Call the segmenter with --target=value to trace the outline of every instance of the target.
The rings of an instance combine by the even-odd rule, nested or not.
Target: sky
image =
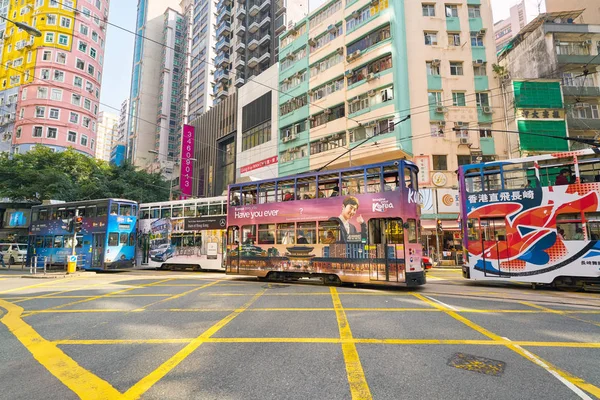
[[[119,29],[121,27],[133,32],[135,28],[137,8],[137,0],[112,0],[109,14],[109,23],[106,41],[101,99],[101,110],[118,115],[122,102],[129,97],[131,77],[134,41],[135,37],[132,33]],[[510,8],[521,0],[491,0],[495,22],[508,17]],[[537,13],[538,0],[526,0],[527,20],[533,19]],[[310,0],[311,11],[323,4],[325,0]],[[544,12],[544,4],[541,4],[541,11]]]

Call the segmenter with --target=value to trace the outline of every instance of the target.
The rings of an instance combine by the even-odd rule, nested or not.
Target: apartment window
[[[486,76],[487,74],[485,65],[478,65],[473,67],[474,75],[477,76]]]
[[[321,138],[318,140],[310,143],[310,154],[313,155],[328,151],[334,149],[345,146],[347,140],[345,132],[335,134]]]
[[[86,145],[87,147],[88,141],[88,137],[86,135],[82,135],[81,137],[80,144],[85,147]]]
[[[389,101],[393,99],[393,87],[389,87],[387,88],[370,92],[357,97],[354,99],[349,101],[348,110],[349,114],[355,113],[361,110]]]
[[[40,72],[40,78],[44,80],[46,80],[50,79],[50,70],[48,69],[41,69]]]
[[[478,107],[490,106],[489,99],[489,95],[488,93],[480,92],[481,93],[476,93],[476,102]]]
[[[98,33],[96,31],[92,31],[92,36],[91,34],[92,39],[94,42],[98,42]],[[102,45],[101,47],[103,47]]]
[[[280,48],[284,48],[290,44],[300,36],[304,34],[305,33],[307,28],[306,24],[301,25],[303,26],[297,27],[296,27],[294,32],[290,32],[286,37],[282,39],[280,44]]]
[[[435,5],[433,4],[422,4],[422,12],[423,16],[430,17],[434,17],[435,15]]]
[[[345,116],[345,106],[346,105],[342,104],[327,110],[317,115],[309,117],[310,123],[310,127],[315,128],[329,122]]]
[[[599,108],[597,104],[593,104],[585,103],[578,102],[571,106],[570,114],[577,119],[600,119]]]
[[[45,118],[45,107],[43,106],[36,106],[35,111],[35,117],[38,118]]]
[[[56,108],[50,108],[49,111],[49,119],[59,120],[60,116],[60,109]]]
[[[424,32],[424,35],[425,45],[436,45],[438,44],[437,37],[437,32]]]
[[[376,31],[371,33],[357,41],[347,46],[347,54],[349,55],[357,51],[361,51],[365,50],[374,45],[389,38],[390,38],[390,27],[391,26],[387,25]]]
[[[37,98],[40,99],[46,99],[48,95],[48,88],[44,87],[38,87],[37,90]]]
[[[456,137],[459,138],[469,138],[468,123],[459,121],[455,123],[454,128],[453,128],[456,133]]]
[[[304,120],[292,125],[290,125],[280,129],[280,138],[282,139],[286,138],[290,138],[294,135],[298,135],[299,133],[304,132],[307,128],[306,120]]]
[[[89,28],[88,26],[84,24],[81,24],[80,23],[79,28],[80,33],[86,36],[87,36],[89,32]]]
[[[358,12],[358,16],[348,19],[346,23],[346,33],[350,32],[358,26],[365,22],[366,21],[371,17],[371,8],[366,8]]]
[[[91,110],[91,100],[86,98],[84,100],[84,108],[87,110]]]
[[[23,58],[21,57],[22,58],[15,59],[13,62],[13,67],[18,67],[22,65],[23,63]]]
[[[46,32],[44,40],[45,43],[54,43],[54,33],[52,32]]]
[[[78,58],[76,60],[76,68],[82,70],[82,71],[85,70],[85,62],[82,60]]]
[[[21,98],[21,100],[26,100],[27,98],[27,89],[26,87],[22,89]]]
[[[471,41],[471,46],[474,47],[482,47],[484,46],[483,39],[483,34],[480,32],[472,32],[470,33]]]
[[[442,92],[440,91],[431,91],[429,92],[428,93],[428,104],[432,106],[440,106],[443,104],[442,99]]]
[[[448,36],[449,46],[459,46],[461,45],[460,34],[461,33],[449,32],[448,31]]]
[[[317,101],[323,98],[344,88],[344,78],[340,76],[337,80],[329,82],[326,84],[312,90],[311,101]]]
[[[78,124],[79,122],[79,114],[74,112],[70,112],[70,115],[69,122],[73,124]]]
[[[41,126],[35,126],[33,127],[32,136],[37,138],[41,138],[43,134],[43,127]]]
[[[442,121],[441,125],[439,121],[434,123],[430,123],[430,131],[431,137],[444,137],[444,126]]]
[[[458,76],[463,75],[463,62],[450,62],[450,69],[451,75]]]
[[[268,142],[271,140],[271,122],[270,120],[248,130],[242,134],[242,151],[244,151],[255,147]]]
[[[319,37],[315,40],[313,40],[313,44],[311,45],[310,52],[314,52],[324,46],[338,37],[342,35],[343,31],[342,24],[336,26],[334,30],[323,35]]]
[[[465,92],[452,92],[453,104],[453,106],[459,106],[463,107],[466,106],[465,96]]]
[[[94,58],[95,59],[97,55],[97,53],[96,49],[92,48],[90,48],[90,57]]]
[[[60,34],[58,36],[58,44],[65,46],[68,46],[69,42],[69,37],[68,35]]]
[[[307,97],[305,94],[294,98],[280,106],[280,115],[282,116],[290,113],[298,109],[307,105],[308,101]]]
[[[492,126],[490,125],[480,125],[479,128],[479,134],[480,138],[492,138]]]
[[[281,62],[280,65],[281,72],[291,67],[296,64],[299,60],[305,57],[307,53],[306,48],[307,47],[303,47],[303,48],[293,53],[288,54]]]
[[[73,83],[74,86],[81,88],[83,87],[83,80],[82,78],[78,76],[74,76]]]
[[[82,41],[79,41],[78,44],[78,50],[82,52],[87,53],[88,46],[86,42]]]
[[[81,95],[77,94],[72,94],[72,99],[71,101],[73,105],[77,106],[81,106]]]
[[[438,62],[431,61],[427,61],[426,64],[427,75],[434,76],[439,76],[440,74],[440,63]]]
[[[458,6],[456,5],[450,5],[446,4],[445,7],[445,11],[447,19],[448,18],[458,18]]]
[[[315,27],[319,24],[323,22],[328,18],[333,15],[338,11],[342,9],[342,1],[337,1],[331,5],[326,8],[322,9],[319,13],[313,16],[310,20],[311,27]]]
[[[64,72],[59,70],[54,70],[54,75],[53,79],[56,81],[60,82],[64,82]]]
[[[57,23],[57,15],[55,14],[47,14],[46,19],[46,25],[56,25]]]
[[[94,76],[95,70],[94,66],[92,64],[88,64],[87,73],[93,76]]]
[[[45,61],[52,61],[52,51],[43,51],[42,60]]]
[[[57,128],[52,127],[48,127],[47,130],[47,136],[45,137],[52,139],[56,139],[57,137]]]
[[[469,5],[468,8],[468,14],[469,18],[481,18],[480,7],[479,5]]]
[[[304,70],[300,72],[299,72],[288,78],[284,79],[280,85],[280,89],[282,92],[286,92],[295,88],[305,81],[307,76],[306,72],[308,71]]]
[[[378,121],[373,125],[368,128],[364,126],[356,128],[357,129],[350,130],[350,142],[355,142],[364,140],[369,137],[386,134],[395,131],[395,125],[394,120],[390,118],[391,119],[383,119]]]
[[[308,155],[308,145],[303,145],[305,146],[301,146],[289,149],[281,153],[279,157],[279,162],[284,163],[289,162],[309,156]]]
[[[372,62],[366,66],[357,69],[352,71],[352,75],[348,79],[348,86],[362,81],[366,79],[369,74],[376,74],[388,70],[392,68],[392,59],[391,55],[387,55],[383,57]]]
[[[433,167],[434,170],[444,171],[448,171],[447,160],[447,155],[432,155]]]
[[[62,100],[63,91],[61,89],[57,89],[53,88],[51,91],[51,100],[59,101],[63,101]]]
[[[83,116],[82,119],[82,124],[85,128],[89,128],[90,127],[91,119],[88,117]]]
[[[73,131],[68,131],[67,137],[67,141],[72,143],[76,143],[77,139],[77,133]]]
[[[60,22],[61,27],[68,28],[72,27],[71,26],[71,19],[66,17],[61,16],[61,24]]]
[[[471,155],[457,155],[457,160],[458,166],[467,165],[467,164],[471,164]]]
[[[64,52],[57,52],[56,59],[57,63],[62,64],[66,64],[67,56],[68,55]]]
[[[21,138],[22,128],[23,127],[20,127],[16,129],[16,139],[20,139]]]

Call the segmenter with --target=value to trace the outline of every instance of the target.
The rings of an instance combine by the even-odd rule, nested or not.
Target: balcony
[[[256,49],[258,47],[259,43],[259,41],[257,37],[252,37],[248,44],[248,50],[252,51]]]
[[[564,96],[571,96],[584,98],[585,97],[600,97],[600,88],[591,86],[590,87],[584,86],[563,86],[563,92]]]
[[[271,18],[268,16],[267,16],[261,20],[259,24],[260,29],[261,28],[266,25],[271,23]]]
[[[248,65],[249,68],[253,68],[258,65],[259,61],[258,57],[254,56],[252,56],[248,61],[247,65]]]
[[[245,18],[246,14],[246,8],[243,6],[241,6],[237,8],[236,13],[235,15],[237,19],[241,19]]]
[[[277,16],[285,12],[286,10],[286,0],[275,0],[275,12]]]
[[[215,66],[220,67],[222,67],[229,63],[230,59],[229,58],[229,54],[227,53],[222,53],[215,58]]]
[[[259,46],[261,46],[266,45],[270,43],[271,38],[270,34],[266,34],[260,38],[259,42]]]
[[[218,70],[217,72],[216,70],[214,77],[215,77],[215,81],[221,83],[225,82],[229,79],[230,75],[230,74],[229,70]]]
[[[600,57],[593,55],[558,55],[557,58],[559,64],[564,65],[577,65],[581,64],[590,65],[600,65]]]
[[[238,88],[244,85],[245,83],[245,79],[243,75],[244,74],[237,74],[239,75],[235,78],[234,85]]]
[[[231,32],[231,26],[229,22],[224,22],[224,23],[220,25],[216,32],[216,36],[219,37],[222,35],[227,36],[229,36]]]
[[[266,52],[260,56],[258,62],[261,63],[265,62],[266,61],[270,60],[270,53],[268,52]]]
[[[263,0],[260,4],[260,10],[262,11],[271,6],[271,1],[269,0]]]
[[[235,46],[235,49],[236,53],[241,54],[243,54],[246,48],[245,44],[242,42],[237,42]]]
[[[223,50],[227,51],[230,47],[230,42],[229,37],[225,36],[224,36],[217,42],[216,47],[216,51],[219,52],[222,50]]]
[[[587,130],[591,131],[600,130],[600,119],[588,118],[575,118],[570,114],[568,114],[567,119],[568,127],[569,131],[574,130]]]
[[[220,10],[217,16],[216,22],[218,26],[222,21],[223,23],[223,19],[227,18],[227,21],[231,15],[231,9],[229,8],[224,8]]]
[[[250,7],[249,11],[249,15],[253,17],[257,15],[259,13],[260,9],[259,5],[255,4],[254,4]]]
[[[221,100],[227,97],[229,93],[228,94],[228,90],[224,88],[220,88],[218,92],[215,95],[216,98],[220,100]]]
[[[243,36],[246,32],[246,28],[242,23],[238,23],[235,28],[235,34],[238,36]]]
[[[235,59],[233,64],[235,69],[239,71],[243,71],[245,67],[245,60],[244,56],[240,56],[238,55]]]
[[[256,20],[249,25],[248,30],[251,33],[253,33],[257,32],[260,26],[258,22]]]

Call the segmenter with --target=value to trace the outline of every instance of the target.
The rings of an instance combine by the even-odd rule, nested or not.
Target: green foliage
[[[37,146],[28,153],[14,155],[11,160],[6,154],[0,155],[0,196],[15,200],[59,200],[70,201],[107,198],[123,198],[143,202],[151,202],[168,200],[169,192],[169,182],[163,180],[160,174],[143,171],[128,164],[118,167],[89,157],[70,149],[63,152],[52,152],[48,147]]]

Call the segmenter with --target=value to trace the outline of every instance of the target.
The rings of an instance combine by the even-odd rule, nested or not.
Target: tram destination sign
[[[184,231],[207,230],[226,229],[227,216],[215,216],[213,217],[202,217],[188,218],[184,220]]]

